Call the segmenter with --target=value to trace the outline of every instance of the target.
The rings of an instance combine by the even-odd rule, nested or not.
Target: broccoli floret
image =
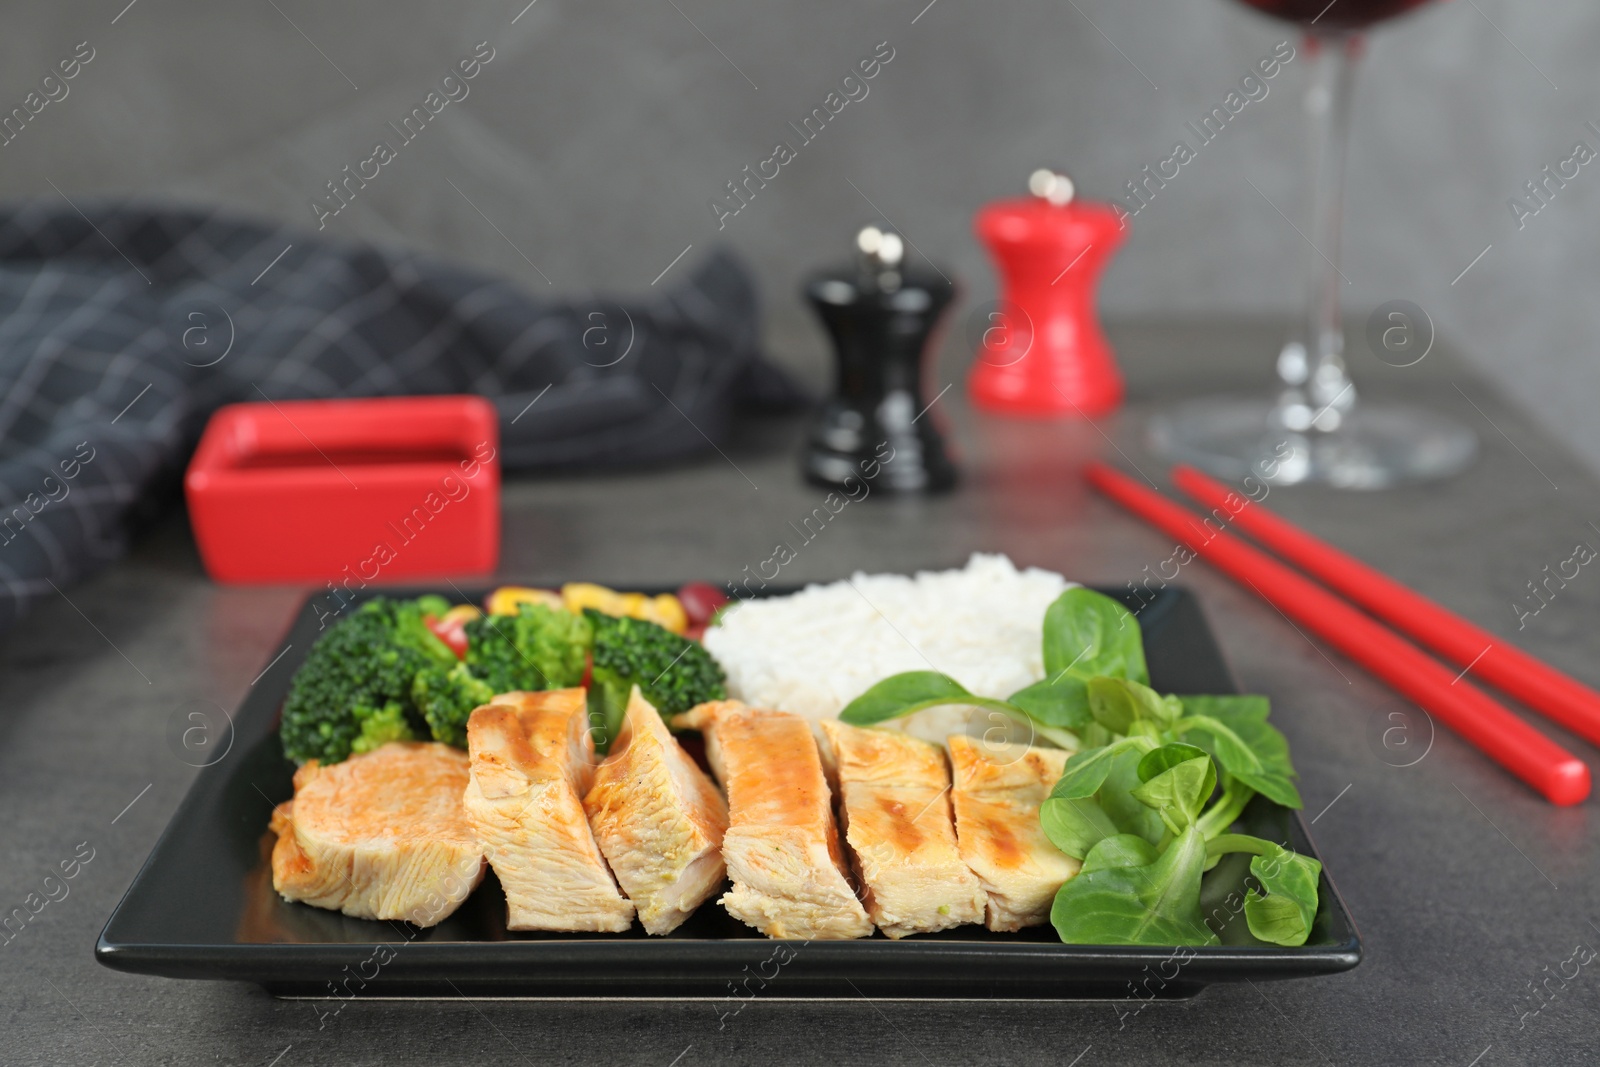
[[[467,747],[466,723],[474,709],[489,702],[498,690],[473,674],[467,663],[459,662],[450,668],[430,667],[419,672],[413,682],[412,699],[425,718],[434,740],[462,748]]]
[[[726,698],[724,671],[702,645],[644,620],[606,615],[591,608],[584,611],[593,632],[593,665],[590,698],[591,716],[604,725],[606,738],[615,737],[633,684],[639,685],[645,698],[665,717],[686,711],[700,703]]]
[[[591,626],[582,616],[540,604],[523,603],[517,615],[486,616],[467,622],[468,649],[465,662],[475,676],[487,683],[492,693],[568,688],[581,684],[585,669]]]
[[[359,732],[350,746],[353,755],[371,751],[390,741],[414,739],[414,734],[407,720],[404,708],[398,701],[388,701],[381,708],[357,707],[351,710],[359,726]]]
[[[280,737],[286,756],[299,762],[315,758],[325,764],[343,761],[354,751],[363,751],[389,740],[402,740],[426,734],[427,726],[411,698],[412,681],[421,668],[456,663],[454,653],[428,629],[422,618],[433,605],[420,602],[374,597],[329,630],[315,643],[293,681],[283,709]]]
[[[580,616],[541,605],[523,604],[516,616],[488,616],[467,623],[468,648],[466,661],[424,668],[416,674],[409,694],[435,740],[458,747],[467,747],[466,723],[474,709],[489,702],[496,693],[570,687],[580,683],[584,674],[589,626]]]

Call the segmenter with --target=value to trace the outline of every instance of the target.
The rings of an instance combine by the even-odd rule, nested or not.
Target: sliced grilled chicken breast
[[[990,745],[960,734],[947,740],[953,775],[953,808],[961,858],[978,878],[987,894],[986,926],[994,931],[1011,931],[1047,922],[1054,896],[1064,882],[1077,873],[1081,863],[1061,853],[1043,834],[1038,811],[1063,771],[1070,752],[1017,745]]]
[[[434,742],[394,742],[329,767],[310,760],[294,774],[295,798],[276,807],[270,825],[277,836],[271,860],[274,887],[283,897],[365,919],[404,920],[420,926],[433,926],[454,912],[484,877],[483,852],[461,801],[470,776],[466,753]]]
[[[867,914],[888,937],[895,938],[983,921],[987,894],[959,854],[949,795],[952,780],[941,748],[898,731],[863,729],[834,720],[822,720],[820,725],[840,782],[840,817],[854,867],[860,879]]]
[[[850,884],[831,807],[831,796],[809,723],[797,715],[748,707],[734,700],[705,703],[680,716],[676,722],[705,732],[708,760],[728,795],[730,825],[724,837],[723,855],[734,886],[719,899],[730,915],[777,939],[844,939],[868,936],[874,928]]]
[[[718,788],[676,741],[657,711],[634,686],[620,731],[605,761],[596,770],[594,784],[583,802],[595,839],[648,933],[663,936],[679,926],[696,908],[721,887],[726,874],[721,848],[728,825],[727,805]]]
[[[471,775],[464,794],[465,809],[507,896],[508,929],[623,932],[631,928],[635,907],[622,895],[591,833],[581,801],[594,775],[594,749],[583,688],[501,695],[492,704],[473,710],[467,728]]]

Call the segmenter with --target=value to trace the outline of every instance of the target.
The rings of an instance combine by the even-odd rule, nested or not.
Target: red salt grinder
[[[1123,225],[1111,206],[1074,200],[1074,185],[1065,174],[1039,169],[1029,179],[1030,196],[997,201],[984,206],[975,217],[975,232],[990,250],[1001,278],[999,307],[982,322],[977,355],[967,386],[976,407],[997,414],[1026,417],[1092,416],[1110,411],[1122,401],[1123,381],[1095,314],[1094,297],[1099,276],[1124,236]]]

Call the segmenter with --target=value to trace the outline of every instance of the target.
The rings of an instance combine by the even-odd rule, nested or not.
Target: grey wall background
[[[839,256],[854,226],[883,215],[968,284],[967,306],[992,294],[992,273],[969,228],[980,202],[1019,191],[1029,169],[1047,160],[1069,168],[1086,195],[1105,198],[1157,159],[1291,30],[1221,0],[935,0],[734,3],[729,0],[474,0],[464,3],[279,0],[100,0],[69,4],[8,4],[0,40],[0,111],[9,111],[76,42],[89,40],[97,56],[13,143],[0,147],[0,195],[135,194],[204,200],[314,229],[309,202],[344,165],[357,163],[480,40],[497,52],[462,103],[449,105],[324,231],[337,237],[419,245],[553,292],[641,292],[690,243],[690,258],[724,239],[756,266],[766,286],[777,355],[822,381],[828,357],[794,294],[801,274]],[[1600,150],[1600,63],[1600,11],[1577,0],[1446,0],[1375,34],[1358,86],[1345,247],[1346,298],[1357,319],[1386,299],[1412,299],[1489,374],[1598,467],[1600,253],[1593,238],[1600,165],[1589,166],[1519,232],[1505,201],[1581,140]],[[1217,312],[1292,313],[1298,301],[1302,240],[1272,205],[1300,220],[1303,54],[1141,213],[1102,291],[1108,316]],[[747,163],[754,165],[881,40],[896,51],[863,100],[851,104],[720,234],[706,202]],[[1352,337],[1356,371],[1370,354]],[[1261,352],[1264,384],[1274,352]]]

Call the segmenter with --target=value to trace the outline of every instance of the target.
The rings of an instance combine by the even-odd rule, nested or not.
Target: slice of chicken
[[[819,723],[840,781],[840,819],[861,885],[867,914],[891,939],[983,921],[987,893],[960,857],[951,811],[951,780],[944,753],[936,746],[898,731],[862,729],[831,719]]]
[[[797,715],[748,707],[734,700],[705,703],[678,717],[677,724],[704,731],[709,763],[728,794],[729,824],[722,850],[733,886],[720,900],[730,915],[774,938],[845,939],[868,936],[874,929],[850,882],[831,808],[831,796],[809,722]]]
[[[636,909],[621,893],[590,831],[581,799],[594,776],[594,749],[583,688],[501,694],[492,704],[475,709],[466,726],[472,773],[464,795],[465,809],[507,896],[507,929],[622,932],[630,929]]]
[[[271,859],[274,888],[286,899],[335,910],[363,919],[404,920],[423,927],[435,925],[454,912],[484,877],[483,853],[461,801],[469,779],[468,757],[457,749],[433,742],[393,742],[334,765],[305,764],[294,774],[294,798],[275,808],[270,827],[278,836]]]
[[[584,802],[595,839],[648,933],[661,936],[674,930],[722,885],[726,872],[721,850],[728,823],[727,805],[718,789],[673,737],[659,713],[634,685],[620,731]]]
[[[1046,922],[1059,886],[1078,872],[1081,862],[1062,853],[1046,838],[1039,821],[1039,808],[1062,773],[1070,753],[1063,750],[1006,744],[989,744],[965,735],[952,735],[947,741],[953,775],[953,806],[961,858],[981,882],[988,895],[986,925],[994,931],[1012,931]]]

